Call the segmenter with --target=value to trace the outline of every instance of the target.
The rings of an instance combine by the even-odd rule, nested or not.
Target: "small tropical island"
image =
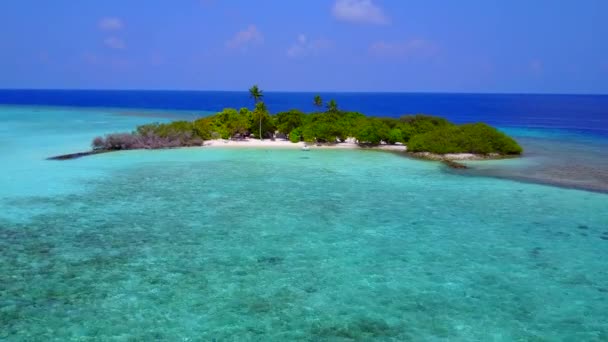
[[[444,161],[451,167],[463,167],[453,160],[503,158],[521,155],[523,148],[512,138],[485,123],[477,123],[457,125],[441,117],[420,114],[403,116],[399,118],[370,117],[358,112],[340,110],[335,100],[329,100],[326,104],[318,94],[312,100],[318,110],[307,114],[297,109],[271,114],[263,100],[263,92],[255,85],[248,90],[254,104],[254,109],[244,108],[239,109],[227,108],[217,114],[190,121],[183,120],[166,123],[152,123],[139,126],[131,133],[115,133],[93,139],[91,151],[65,155],[49,158],[57,160],[71,159],[94,154],[123,150],[144,149],[159,149],[201,146],[242,146],[296,147],[301,146],[306,149],[312,147],[355,148],[360,147],[402,151],[413,157]]]

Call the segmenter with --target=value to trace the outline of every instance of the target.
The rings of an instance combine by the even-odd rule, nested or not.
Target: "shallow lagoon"
[[[372,151],[311,151],[208,149],[120,152],[65,162],[43,161],[47,154],[73,152],[86,148],[92,136],[104,132],[128,129],[150,118],[87,114],[46,110],[41,124],[40,113],[27,120],[9,120],[19,113],[0,109],[4,127],[0,134],[3,166],[0,186],[0,339],[57,339],[98,338],[238,340],[533,340],[604,340],[608,338],[608,274],[604,261],[608,247],[608,195],[484,177],[466,177],[446,172],[440,164],[411,160],[395,154]],[[39,124],[45,128],[36,138],[26,134]]]

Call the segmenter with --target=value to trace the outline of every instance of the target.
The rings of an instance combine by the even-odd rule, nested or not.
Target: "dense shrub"
[[[350,137],[354,137],[364,121],[367,120],[363,114],[355,112],[331,111],[326,112],[313,113],[305,117],[301,128],[304,140],[311,142],[320,142],[333,143],[343,141]]]
[[[385,141],[389,144],[394,144],[399,142],[402,143],[404,142],[403,133],[401,129],[397,128],[392,128],[388,133],[387,140]]]
[[[420,114],[416,115],[409,115],[403,116],[399,119],[400,125],[399,123],[398,127],[402,132],[403,142],[408,142],[410,138],[416,135],[423,134],[434,130],[440,127],[452,126],[453,124],[447,120],[443,118]]]
[[[345,133],[339,123],[339,115],[335,112],[328,112],[324,113],[314,113],[309,116],[307,122],[302,128],[302,133],[305,140],[311,142],[315,142],[334,143],[342,138],[346,139]]]
[[[97,136],[99,137],[94,138],[94,139],[92,142],[92,146],[93,150],[99,150],[104,149],[105,145],[105,141],[104,138]]]
[[[140,141],[139,136],[134,134],[128,133],[119,133],[115,134],[111,134],[106,136],[104,145],[106,150],[121,150],[142,148],[143,147]]]
[[[301,141],[302,139],[302,135],[301,130],[300,128],[296,128],[289,133],[289,139],[292,143],[296,143]]]
[[[163,137],[151,131],[147,131],[143,134],[135,133],[118,133],[106,135],[106,138],[96,137],[92,143],[93,150],[120,150],[143,149],[155,149],[194,146],[199,146],[203,145],[203,140],[189,132],[173,132]]]
[[[381,143],[382,141],[386,142],[389,138],[390,128],[386,123],[379,119],[373,118],[369,118],[360,124],[359,128],[355,134],[355,137],[360,144],[366,144],[377,145]]]
[[[523,151],[516,141],[494,128],[482,123],[468,124],[458,126],[444,126],[423,134],[413,136],[408,143],[408,150],[412,152],[428,152],[440,154],[451,153],[467,153],[488,154],[492,153],[509,154],[519,154]]]
[[[200,118],[202,119],[198,119],[193,122],[193,130],[196,135],[201,139],[205,140],[209,140],[213,138],[212,121],[210,118]]]
[[[289,134],[295,129],[302,126],[305,115],[304,113],[298,110],[289,110],[291,111],[282,112],[278,113],[274,118],[276,126],[278,131],[285,134]]]

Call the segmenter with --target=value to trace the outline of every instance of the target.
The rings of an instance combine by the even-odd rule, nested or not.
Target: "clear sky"
[[[245,90],[254,83],[267,90],[309,91],[397,91],[432,92],[608,93],[608,0],[217,0],[48,0],[1,0],[0,7],[0,88],[141,89]]]

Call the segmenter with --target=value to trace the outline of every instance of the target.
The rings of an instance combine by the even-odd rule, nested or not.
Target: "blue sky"
[[[457,0],[279,0],[130,0],[79,1],[73,0],[3,0],[0,5],[0,88],[141,89],[243,90],[256,82],[265,90],[311,91],[501,92],[533,93],[608,93],[608,0]]]

